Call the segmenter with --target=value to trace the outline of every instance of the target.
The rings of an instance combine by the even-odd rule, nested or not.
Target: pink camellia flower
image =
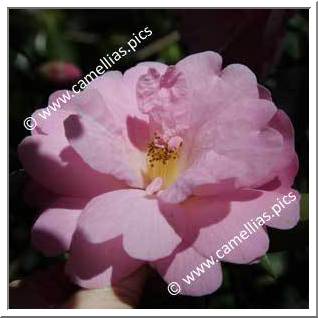
[[[44,209],[33,227],[32,239],[34,246],[49,256],[70,252],[66,270],[74,282],[85,288],[101,288],[118,282],[144,264],[149,264],[158,271],[166,282],[177,281],[181,286],[183,294],[198,296],[214,292],[222,283],[221,261],[190,285],[181,280],[224,244],[240,232],[244,223],[254,220],[290,191],[298,168],[298,162],[294,147],[293,127],[286,114],[275,106],[268,91],[257,84],[256,76],[245,66],[238,64],[229,65],[222,70],[221,56],[213,52],[204,52],[189,56],[173,66],[152,62],[141,63],[122,74],[116,71],[108,72],[91,83],[87,88],[49,118],[38,123],[38,127],[19,145],[19,154],[24,167],[34,181],[28,187],[29,198]],[[273,218],[224,257],[222,261],[240,264],[248,264],[256,261],[266,253],[270,244],[265,226],[288,230],[297,224],[299,217],[299,196],[295,190],[298,199],[286,207],[279,217]],[[57,92],[50,96],[49,104],[62,93]]]

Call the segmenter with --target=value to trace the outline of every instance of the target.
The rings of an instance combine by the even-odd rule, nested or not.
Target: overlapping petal
[[[144,262],[131,258],[124,250],[122,246],[122,240],[120,236],[116,238],[102,243],[95,243],[89,242],[79,229],[78,229],[74,235],[70,251],[70,255],[66,267],[66,271],[67,273],[75,283],[84,288],[103,288],[110,286],[119,282],[140,267]]]
[[[88,241],[92,243],[101,243],[115,238],[121,235],[123,236],[123,245],[126,252],[132,257],[143,260],[153,260],[165,257],[170,254],[177,246],[181,240],[162,214],[157,199],[153,196],[149,197],[144,190],[121,190],[107,193],[94,198],[85,208],[79,220],[78,228]],[[138,224],[142,225],[140,228]]]
[[[37,182],[53,192],[62,196],[89,197],[115,189],[126,187],[127,185],[110,175],[100,173],[94,170],[86,164],[83,160],[69,145],[65,139],[57,138],[53,135],[34,135],[24,139],[20,145],[18,150],[19,156],[24,168],[31,177]]]
[[[155,261],[152,265],[161,275],[168,284],[173,283],[177,283],[180,287],[180,291],[183,295],[200,296],[210,294],[220,287],[222,280],[222,270],[219,262],[213,265],[207,262],[206,258],[197,252],[194,248],[182,246],[170,256],[161,260]],[[197,271],[198,266],[201,268],[200,277],[190,272]],[[207,266],[202,265],[204,262]]]
[[[49,204],[51,205],[46,208],[38,218],[35,223],[32,230],[32,242],[34,246],[48,256],[54,256],[62,253],[68,251],[72,240],[73,234],[75,231],[78,219],[82,209],[85,205],[86,201],[85,200],[70,198],[61,198]]]

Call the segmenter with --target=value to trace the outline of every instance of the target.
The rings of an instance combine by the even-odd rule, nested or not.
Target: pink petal
[[[70,254],[66,267],[66,272],[76,284],[84,288],[94,289],[95,288],[104,288],[117,283],[140,267],[144,263],[130,257],[124,250],[122,246],[122,240],[120,237],[103,243],[95,244],[87,241],[80,231],[77,231],[74,235],[71,247]]]
[[[154,62],[150,63],[141,63],[125,72],[123,76],[119,71],[107,71],[104,75],[100,76],[92,82],[90,84],[89,88],[96,90],[100,93],[105,104],[111,112],[113,117],[124,126],[126,124],[128,116],[138,118],[142,120],[148,119],[141,114],[138,108],[136,98],[136,86],[138,78],[150,67],[153,67],[159,70],[163,70],[167,67],[163,64]]]
[[[217,224],[229,214],[230,210],[230,202],[225,199],[219,199],[216,197],[201,197],[193,196],[180,204],[168,204],[160,200],[160,209],[174,229],[183,240],[185,242],[190,245],[196,240],[201,230],[210,225]]]
[[[112,113],[115,118],[125,124],[125,119],[128,114],[137,114],[138,110],[135,104],[131,103],[128,93],[129,90],[127,86],[125,86],[123,79],[123,75],[118,71],[110,71],[99,77],[92,82],[89,87],[93,89],[98,91],[101,95],[105,104],[109,106]]]
[[[68,144],[66,139],[60,138],[54,135],[36,135],[25,138],[19,146],[18,150],[19,156],[25,170],[31,175],[34,180],[52,192],[66,196],[85,197],[89,197],[106,192],[112,189],[117,189],[121,187],[125,187],[125,184],[120,182],[110,175],[100,173],[90,168]]]
[[[259,98],[261,99],[265,99],[271,101],[272,101],[272,99],[271,92],[265,87],[259,84],[258,86]]]
[[[281,110],[278,110],[275,115],[272,119],[270,123],[269,123],[271,127],[272,127],[281,133],[284,138],[285,142],[291,147],[294,147],[294,129],[292,124],[289,118],[285,112]]]
[[[137,94],[142,112],[149,113],[152,129],[173,134],[188,131],[191,117],[192,129],[185,138],[185,149],[182,158],[187,158],[188,163],[192,163],[187,176],[182,175],[173,189],[168,189],[164,196],[174,198],[172,202],[179,202],[195,191],[195,187],[200,187],[210,184],[216,189],[230,178],[235,180],[234,186],[259,186],[274,177],[274,172],[287,165],[285,158],[281,154],[281,136],[275,131],[266,126],[277,110],[273,103],[259,99],[256,77],[246,66],[235,64],[226,67],[220,74],[221,59],[216,53],[206,52],[191,56],[177,64],[175,68],[168,68],[164,75],[155,69],[149,69],[140,79],[137,85]],[[177,85],[182,93],[176,95],[182,97],[179,108],[171,98],[174,94],[170,92],[178,82],[183,84]],[[226,159],[217,161],[222,162],[220,168],[211,160],[211,156]],[[207,121],[205,115],[208,111],[213,113],[212,119]],[[271,161],[263,159],[264,155],[271,157]],[[228,162],[229,166],[224,168],[224,161]],[[260,144],[255,150],[251,145]],[[172,114],[171,109],[176,110],[176,115]],[[197,72],[201,75],[200,80],[196,76]],[[166,96],[165,88],[171,94]],[[200,175],[200,182],[195,175]],[[201,170],[196,172],[196,167]]]
[[[154,197],[147,197],[145,191],[139,190],[121,190],[107,193],[95,198],[89,202],[80,218],[78,225],[79,229],[89,242],[96,243],[101,243],[117,237],[123,234],[123,245],[126,252],[132,257],[142,260],[155,260],[166,256],[170,254],[180,242],[180,238],[170,226],[160,211],[157,199]],[[142,231],[137,225],[142,223]]]
[[[233,90],[238,90],[241,96],[244,96],[244,98],[258,98],[257,80],[254,73],[250,69],[244,65],[240,64],[231,64],[224,68],[221,75],[222,80],[231,86]]]
[[[96,171],[106,174],[110,174],[114,176],[118,179],[127,182],[130,186],[141,187],[143,184],[142,169],[144,163],[142,159],[142,153],[136,150],[130,149],[125,147],[125,142],[120,131],[113,131],[109,130],[99,123],[88,117],[80,117],[72,114],[64,123],[67,138],[70,144],[86,163]]]
[[[176,64],[176,69],[184,75],[186,84],[190,91],[189,93],[191,118],[193,133],[207,120],[206,114],[214,114],[209,117],[216,120],[219,113],[228,108],[230,104],[234,102],[238,104],[242,101],[248,98],[258,98],[257,89],[257,84],[255,76],[248,68],[241,65],[230,65],[221,72],[222,60],[220,55],[214,52],[207,51],[201,53],[190,55]]]
[[[92,121],[97,122],[101,125],[105,126],[108,130],[115,133],[120,131],[124,125],[124,123],[119,120],[111,107],[112,105],[107,104],[104,100],[101,93],[96,89],[90,86],[78,94],[72,99],[72,103],[76,109],[77,113],[84,116],[89,117]]]
[[[126,122],[127,132],[127,136],[132,145],[141,151],[145,152],[150,141],[150,130],[149,123],[145,120],[139,119],[138,117],[134,117],[128,116]]]
[[[123,78],[124,84],[131,88],[132,89],[127,92],[129,95],[129,99],[132,103],[137,110],[138,108],[138,113],[140,113],[139,110],[137,100],[136,91],[137,83],[140,77],[146,73],[147,73],[148,69],[150,68],[154,69],[160,73],[160,74],[164,74],[167,68],[168,67],[164,64],[157,62],[144,62],[136,65],[136,66],[129,69],[124,73]]]
[[[190,86],[196,88],[198,85],[211,84],[212,77],[220,75],[222,63],[222,58],[217,52],[207,51],[190,55],[180,61],[176,65],[177,69],[184,73]],[[210,82],[206,83],[207,79]]]
[[[292,189],[288,188],[281,188],[276,191],[263,191],[262,200],[275,204],[275,211],[268,209],[270,214],[272,215],[272,219],[266,223],[267,226],[284,230],[290,229],[296,226],[299,221],[300,217],[300,196],[298,192]],[[278,212],[277,205],[281,204],[284,206],[278,214],[273,213]],[[290,204],[285,204],[284,201],[288,203]]]
[[[129,142],[135,147],[143,151],[146,145],[149,141],[149,135],[148,118],[139,111],[136,100],[136,89],[135,68],[138,74],[145,67],[137,66],[127,71],[126,76],[117,71],[110,71],[99,77],[90,84],[81,94],[77,95],[79,103],[83,105],[81,108],[85,113],[99,122],[109,130],[120,129],[125,142]],[[88,101],[83,103],[83,93],[87,91],[91,91],[90,98],[84,98]],[[156,65],[161,63],[152,63]],[[99,100],[95,99],[99,96]],[[99,104],[97,108],[96,104]]]
[[[235,186],[234,177],[238,170],[243,173],[246,169],[241,163],[218,154],[212,151],[211,151],[201,156],[179,177],[175,183],[165,190],[164,190],[158,195],[163,201],[171,203],[179,203],[187,199],[190,195],[194,193],[197,195],[209,195],[221,193],[224,191],[232,191]]]
[[[221,199],[230,201],[230,212],[217,222],[201,229],[198,237],[193,245],[199,252],[205,255],[214,255],[218,249],[222,249],[223,244],[231,244],[234,248],[226,255],[221,259],[229,262],[242,264],[249,263],[265,254],[268,248],[269,242],[268,237],[263,228],[263,224],[273,227],[288,229],[296,225],[299,218],[299,203],[294,201],[289,206],[282,210],[279,217],[273,214],[272,206],[278,202],[277,198],[281,200],[283,196],[288,194],[291,190],[287,189],[282,193],[251,190],[240,191],[235,194],[229,195],[224,195]],[[248,232],[248,238],[244,234],[245,239],[237,238],[242,230]],[[199,203],[196,203],[197,211],[201,208]],[[229,243],[234,237],[237,243]],[[264,213],[268,213],[266,217]],[[252,228],[249,228],[251,224]]]
[[[295,144],[294,137],[294,129],[292,124],[288,116],[282,110],[278,110],[277,112],[270,122],[270,126],[280,132],[284,139],[284,157],[290,161],[286,164],[284,168],[279,170],[278,176],[280,181],[284,187],[291,187],[297,174],[299,167],[298,157],[296,152],[294,148]]]
[[[246,130],[258,130],[262,129],[266,126],[276,113],[277,109],[275,105],[271,102],[266,100],[258,99],[249,99],[239,103],[231,105],[228,110],[223,111],[218,118],[218,121],[220,121],[220,126],[224,124],[224,128],[232,126],[231,127],[233,131],[234,129],[234,133],[238,133],[239,128],[243,133],[246,133]]]
[[[189,100],[189,91],[184,74],[171,65],[162,76],[156,69],[149,68],[146,73],[139,78],[136,89],[138,105],[141,112],[149,116],[150,126],[152,129],[152,133],[159,132],[162,134],[170,134],[181,133],[185,131],[189,128],[190,117],[189,111],[190,107]]]
[[[213,266],[207,262],[206,258],[198,253],[193,247],[189,247],[182,250],[180,248],[169,257],[153,262],[153,265],[168,284],[175,282],[180,285],[182,295],[199,296],[210,294],[220,287],[222,282],[222,271],[220,262],[216,263]],[[199,277],[192,273],[193,270],[197,272],[204,271]],[[206,265],[202,265],[203,261]]]
[[[193,193],[200,195],[216,194],[242,187],[259,187],[279,176],[288,187],[292,184],[297,168],[297,159],[292,142],[291,125],[286,115],[280,112],[276,113],[276,107],[270,102],[266,100],[245,100],[240,105],[240,112],[233,113],[231,109],[234,105],[225,110],[217,116],[217,121],[207,121],[194,131],[192,143],[188,140],[184,142],[185,157],[190,165],[173,185],[161,194],[162,199],[168,202],[180,202]]]
[[[165,211],[169,223],[173,225],[176,231],[183,239],[186,242],[198,251],[202,255],[216,257],[216,251],[246,229],[244,225],[262,215],[263,211],[269,211],[274,203],[276,203],[276,199],[270,198],[264,195],[262,191],[250,190],[241,190],[234,193],[207,197],[193,197],[188,199],[181,205],[172,206],[165,204],[162,210]],[[268,248],[269,242],[267,235],[262,226],[259,226],[257,231],[235,246],[222,260],[241,264],[249,263],[265,254]]]
[[[47,107],[36,110],[31,116],[37,121],[37,126],[32,132],[32,134],[51,134],[64,136],[64,130],[63,121],[71,114],[76,113],[76,109],[72,103],[72,99],[69,100],[65,97],[75,95],[70,91],[60,90],[53,93],[49,96],[48,105]],[[66,103],[64,103],[59,99],[63,99]],[[50,108],[51,105],[53,109]],[[56,111],[53,110],[56,109]]]
[[[221,260],[238,264],[246,264],[250,263],[256,259],[265,255],[269,247],[269,240],[264,229],[260,229],[255,233],[249,239],[245,240],[241,239],[241,243],[236,247],[235,247],[234,243],[227,243],[234,238],[235,241],[239,240],[235,238],[241,231],[246,230],[243,226],[244,223],[250,221],[239,217],[234,218],[230,221],[225,221],[217,227],[204,230],[200,235],[194,246],[198,250],[205,255],[217,255],[212,253],[222,249],[222,246],[232,244],[230,245],[236,248],[226,255]]]
[[[51,206],[44,210],[35,223],[32,230],[32,243],[36,249],[40,250],[47,256],[54,256],[62,253],[68,250],[70,246],[73,234],[76,228],[77,221],[86,201],[68,198],[62,198],[51,204]]]

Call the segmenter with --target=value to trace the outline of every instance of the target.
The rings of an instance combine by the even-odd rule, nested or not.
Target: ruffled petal
[[[69,249],[74,231],[75,231],[77,222],[83,207],[85,206],[86,201],[70,198],[62,198],[50,204],[50,207],[46,208],[36,221],[32,230],[32,243],[36,249],[40,250],[47,256],[54,256],[65,252]]]
[[[127,182],[130,186],[143,187],[143,182],[142,171],[144,163],[142,153],[129,148],[127,145],[120,131],[111,131],[92,118],[84,116],[71,115],[64,121],[66,135],[68,140],[71,145],[83,160],[93,169],[104,174],[109,174],[120,180]]]
[[[280,188],[279,191],[241,190],[216,196],[202,197],[191,197],[181,204],[168,204],[161,201],[161,209],[164,213],[166,218],[183,240],[183,241],[194,248],[202,255],[216,257],[217,250],[221,250],[222,260],[242,264],[249,263],[263,256],[268,249],[269,241],[265,228],[267,226],[283,229],[289,229],[295,226],[299,219],[299,195],[293,190],[289,188]],[[231,246],[230,251],[225,245]],[[246,233],[241,236],[242,230]],[[284,209],[281,204],[285,205]]]
[[[264,226],[269,226],[284,229],[289,229],[295,226],[299,219],[299,205],[297,193],[289,189],[281,190],[281,192],[249,190],[243,190],[231,195],[225,195],[218,199],[227,200],[230,204],[230,209],[227,215],[226,215],[216,223],[209,225],[201,230],[196,240],[193,245],[199,252],[205,255],[216,255],[217,250],[221,250],[222,259],[229,262],[242,264],[249,263],[262,256],[266,253],[269,245],[269,241]],[[285,208],[282,208],[279,202],[285,202]],[[197,209],[200,210],[200,204],[197,204]],[[230,246],[230,250],[226,246]]]
[[[161,213],[157,199],[153,196],[148,196],[144,190],[122,190],[107,193],[95,198],[89,202],[80,218],[78,225],[79,229],[89,242],[96,243],[101,243],[117,237],[123,235],[123,245],[126,252],[132,257],[142,260],[155,260],[166,256],[172,253],[181,240],[169,224]],[[142,224],[142,229],[138,228],[138,224]]]
[[[144,263],[130,257],[124,250],[122,246],[122,241],[121,237],[98,244],[92,243],[86,240],[85,236],[79,230],[74,235],[71,247],[70,254],[66,267],[66,271],[74,283],[84,288],[94,289],[97,288],[104,288],[116,284],[140,267]]]
[[[171,65],[162,76],[156,69],[149,68],[146,73],[139,77],[136,89],[138,105],[141,112],[144,114],[149,116],[150,126],[153,134],[156,132],[164,136],[170,137],[184,133],[189,127],[190,121],[190,116],[189,89],[184,74],[175,67]]]
[[[212,81],[215,76],[219,76],[221,74],[222,58],[218,53],[210,51],[193,54],[186,57],[180,61],[176,64],[176,68],[182,72],[183,72],[186,77],[189,86],[195,89],[199,87],[200,89],[212,84]]]
[[[245,99],[246,98],[254,99],[259,97],[258,93],[257,80],[255,75],[249,68],[244,65],[240,64],[231,64],[226,67],[222,70],[221,79],[229,85],[230,85],[234,93],[238,94]]]
[[[134,116],[139,116],[141,115],[135,102],[131,97],[130,92],[136,89],[130,84],[127,85],[124,81],[124,78],[121,72],[117,71],[109,71],[96,79],[89,85],[89,89],[94,89],[102,96],[103,102],[109,109],[116,121],[117,121],[124,125],[126,121],[126,117],[129,115]]]
[[[129,99],[136,110],[137,114],[141,114],[138,107],[137,97],[136,93],[137,83],[139,79],[142,75],[146,74],[149,69],[149,68],[154,69],[161,74],[164,74],[168,66],[162,63],[156,62],[142,62],[133,67],[129,69],[124,73],[123,78],[124,84],[130,87],[131,89],[126,92],[129,94]]]
[[[73,103],[72,100],[74,93],[70,91],[64,90],[60,90],[50,94],[47,107],[36,110],[31,116],[36,120],[37,126],[33,131],[32,129],[32,135],[39,134],[49,135],[52,134],[59,137],[59,138],[63,138],[64,134],[64,130],[63,121],[71,114],[76,113],[76,108]]]
[[[219,262],[212,263],[210,259],[209,262],[205,257],[201,255],[192,247],[184,248],[179,248],[173,255],[158,261],[152,263],[153,267],[157,270],[167,283],[173,286],[173,282],[179,284],[180,288],[181,295],[200,296],[211,294],[222,285],[222,270]]]
[[[267,223],[266,221],[266,226],[283,230],[287,230],[292,228],[296,226],[300,219],[300,197],[299,193],[295,190],[290,188],[285,188],[281,187],[275,191],[263,191],[262,200],[264,201],[273,202],[269,214],[273,217]]]
[[[42,185],[49,190],[53,192],[64,196],[85,197],[90,197],[112,190],[127,187],[125,183],[121,182],[110,175],[100,173],[94,170],[85,163],[81,158],[69,145],[65,138],[58,138],[53,134],[51,135],[36,135],[25,138],[19,146],[18,151],[20,159],[24,168],[32,177],[36,182]]]
[[[188,166],[175,183],[160,195],[164,201],[176,203],[185,200],[190,194],[205,195],[212,195],[244,187],[257,188],[277,177],[287,186],[291,186],[298,169],[298,160],[294,149],[290,122],[284,113],[276,112],[276,107],[270,102],[266,100],[248,100],[242,104],[241,111],[235,115],[225,112],[219,115],[219,121],[212,123],[208,121],[193,133],[193,141],[187,147],[187,141],[184,142],[187,154]]]
[[[259,84],[258,83],[258,88],[259,98],[261,99],[265,99],[271,101],[272,101],[272,99],[271,92],[266,87]]]
[[[299,167],[299,163],[297,154],[295,151],[294,130],[293,126],[289,118],[285,112],[279,109],[270,122],[270,126],[280,132],[284,139],[284,157],[289,159],[287,165],[283,169],[279,170],[277,175],[283,187],[291,187],[298,172]]]

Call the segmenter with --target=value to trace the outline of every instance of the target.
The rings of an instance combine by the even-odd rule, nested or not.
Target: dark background
[[[154,33],[137,47],[137,51],[121,59],[113,68],[123,71],[143,60],[161,61],[168,64],[174,64],[188,54],[208,50],[219,52],[223,56],[224,66],[230,63],[244,63],[255,72],[260,82],[271,90],[275,104],[289,115],[295,128],[296,148],[300,161],[300,168],[294,187],[303,194],[302,205],[302,221],[291,231],[270,230],[271,244],[267,258],[257,265],[223,265],[224,279],[222,287],[211,295],[203,297],[172,297],[167,294],[164,282],[158,277],[152,277],[147,284],[141,307],[146,308],[308,308],[308,152],[308,10],[232,9],[225,10],[217,9],[192,10],[138,9],[35,10],[9,9],[9,168],[10,172],[9,233],[10,281],[27,276],[39,269],[60,262],[62,258],[46,258],[30,247],[30,230],[38,212],[23,203],[23,186],[27,178],[17,157],[17,146],[29,133],[23,126],[23,120],[36,109],[46,105],[49,94],[58,89],[71,87],[71,81],[66,73],[64,82],[55,78],[48,66],[57,61],[71,62],[85,74],[96,68],[100,58],[124,45],[136,32],[148,26]]]

